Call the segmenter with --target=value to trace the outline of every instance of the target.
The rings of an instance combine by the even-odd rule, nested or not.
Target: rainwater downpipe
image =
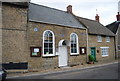
[[[88,58],[89,48],[88,42],[89,44],[88,35],[88,29],[86,27],[86,32],[87,44],[87,49],[86,60],[86,64],[88,62]]]

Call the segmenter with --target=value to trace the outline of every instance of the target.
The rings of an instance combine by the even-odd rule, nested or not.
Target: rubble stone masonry
[[[27,50],[28,50],[27,47],[27,43],[26,38],[27,40],[26,32],[27,28],[26,30],[27,24],[27,9],[26,7],[22,7],[10,4],[4,3],[3,2],[2,9],[2,40],[3,38],[2,45],[3,43],[2,48],[2,52],[3,58],[2,56],[3,60],[2,58],[3,63],[12,62],[27,62],[28,55]]]
[[[88,46],[86,44],[87,40],[86,35],[86,30],[84,29],[73,28],[60,26],[45,24],[33,22],[29,22],[28,37],[29,47],[42,47],[43,43],[43,32],[46,30],[51,30],[55,35],[55,52],[57,52],[58,46],[59,41],[63,39],[66,40],[70,41],[70,34],[72,33],[76,33],[78,36],[79,47],[84,47]],[[30,68],[39,68],[43,69],[54,68],[58,67],[58,55],[51,57],[42,57],[44,56],[38,57],[29,57]],[[71,65],[85,63],[86,61],[86,54],[84,55],[70,55],[70,48],[68,45],[68,65]],[[37,28],[38,30],[39,31],[34,31],[34,28]],[[29,53],[30,55],[30,52]]]
[[[102,42],[98,42],[98,38],[97,35],[89,35],[89,55],[91,53],[90,48],[91,47],[96,47],[96,59],[99,63],[100,60],[101,62],[104,61],[102,62],[107,61],[109,61],[107,62],[114,60],[115,60],[115,48],[114,37],[110,37],[110,42],[106,42],[106,36],[102,36]],[[109,52],[108,50],[108,56],[104,57],[102,57],[102,51],[100,47],[110,47],[108,48]]]

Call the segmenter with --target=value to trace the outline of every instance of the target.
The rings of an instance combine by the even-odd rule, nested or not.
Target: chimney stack
[[[96,14],[95,19],[98,23],[99,22],[99,18],[98,14]]]
[[[117,21],[120,21],[120,16],[119,11],[117,15],[116,14]]]
[[[72,5],[68,5],[70,6],[67,6],[67,12],[72,14]]]

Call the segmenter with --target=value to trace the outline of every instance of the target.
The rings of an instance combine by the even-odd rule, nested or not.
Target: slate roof
[[[88,28],[88,33],[91,34],[104,35],[110,36],[114,36],[114,33],[113,33],[107,28],[98,22],[97,21],[84,18],[80,17],[75,17]]]
[[[116,21],[106,26],[107,28],[111,30],[115,35],[117,31],[120,23],[120,21]]]
[[[29,21],[39,22],[43,23],[52,24],[65,26],[77,28],[86,28],[81,24],[80,23],[72,14],[68,13],[65,11],[63,11],[52,8],[40,5],[34,4],[35,3],[30,3],[29,6],[29,16],[28,14],[29,18]]]

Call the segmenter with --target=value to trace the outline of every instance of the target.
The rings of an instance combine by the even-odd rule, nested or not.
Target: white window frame
[[[50,30],[45,30],[43,33],[43,55],[44,57],[49,56],[55,56],[55,37],[54,33]],[[44,54],[44,36],[45,32],[46,32],[49,31],[52,33],[53,37],[52,41],[53,39],[53,54]]]
[[[101,53],[102,57],[110,56],[109,55],[109,47],[100,47],[101,49]],[[104,51],[104,55],[103,53]]]
[[[120,45],[118,45],[118,51],[120,51],[119,46],[120,48]]]
[[[100,35],[97,36],[98,42],[102,42],[102,36]]]
[[[78,55],[79,53],[79,46],[78,39],[78,35],[75,33],[71,33],[70,36],[70,55]],[[71,35],[75,34],[73,35],[75,35],[77,40],[76,39],[77,47],[77,53],[71,53]]]
[[[110,37],[108,36],[106,36],[106,42],[110,42]]]

